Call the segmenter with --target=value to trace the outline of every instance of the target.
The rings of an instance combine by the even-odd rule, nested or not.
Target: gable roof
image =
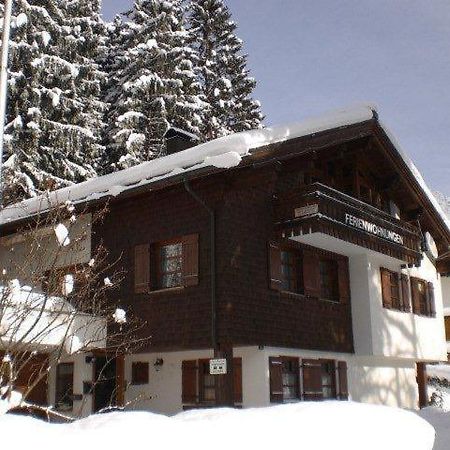
[[[277,126],[237,133],[210,141],[170,155],[139,164],[133,167],[50,192],[9,206],[0,211],[0,225],[13,223],[43,212],[67,201],[77,204],[119,196],[130,190],[201,169],[211,170],[215,168],[226,169],[238,166],[243,159],[258,152],[261,147],[266,147],[271,144],[284,142],[297,138],[361,123],[376,119],[378,123],[405,164],[410,173],[416,181],[423,195],[428,199],[450,236],[450,221],[426,184],[422,176],[412,161],[402,149],[391,132],[379,121],[376,108],[368,103],[342,109],[294,124]]]

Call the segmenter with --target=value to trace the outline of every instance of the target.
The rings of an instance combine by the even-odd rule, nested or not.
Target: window
[[[198,284],[198,235],[194,234],[185,236],[168,241],[141,244],[134,247],[134,281],[135,293],[139,294],[168,288],[194,286]]]
[[[218,375],[210,375],[209,370],[209,359],[201,359],[199,360],[186,360],[182,362],[182,403],[185,405],[206,405],[214,405],[216,401],[216,382]],[[233,358],[233,377],[234,399],[235,404],[242,403],[242,358]]]
[[[435,309],[434,290],[434,286],[432,282],[428,282],[419,278],[411,277],[411,288],[413,304],[413,310],[414,314],[422,315],[429,317],[436,317]]]
[[[285,251],[281,251],[281,260],[282,282],[282,290],[297,293],[303,293],[303,280],[302,257],[300,252],[283,250]]]
[[[57,365],[56,376],[56,385],[55,406],[57,410],[64,411],[69,411],[73,409],[73,385],[74,363],[61,363]]]
[[[336,379],[335,374],[335,365],[334,361],[327,361],[321,363],[321,375],[322,395],[324,399],[331,399],[336,398],[336,387],[335,383]]]
[[[407,275],[395,272],[385,268],[381,268],[381,277],[382,293],[383,307],[389,309],[394,309],[399,311],[410,312],[411,308],[409,281]]]
[[[422,280],[416,280],[415,282],[417,291],[419,308],[415,311],[416,313],[426,315],[428,310],[427,305],[427,300],[426,283]]]
[[[333,301],[339,301],[339,291],[338,270],[338,266],[336,260],[326,259],[322,259],[319,261],[320,279],[320,294],[321,298]]]
[[[183,255],[183,246],[181,241],[170,243],[171,244],[158,245],[156,250],[158,263],[157,276],[157,284],[156,282],[157,289],[162,289],[182,286],[183,275],[182,271]]]
[[[209,360],[199,360],[199,399],[201,403],[215,403],[215,384],[216,376],[209,373]]]
[[[283,400],[288,400],[297,399],[299,395],[299,379],[298,358],[283,358],[282,363],[282,373],[283,395]]]
[[[135,385],[148,384],[149,380],[149,366],[148,362],[133,362],[132,365],[132,379],[131,383]]]
[[[345,361],[341,361],[317,359],[304,359],[280,356],[280,357],[269,357],[270,379],[270,401],[278,403],[299,400],[348,399],[347,376],[347,365]]]
[[[290,292],[316,298],[337,302],[348,303],[350,299],[350,292],[348,268],[348,259],[340,255],[309,247],[286,247],[272,241],[269,245],[269,284],[271,289]]]

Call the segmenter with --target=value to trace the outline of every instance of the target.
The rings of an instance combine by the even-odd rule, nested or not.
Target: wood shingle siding
[[[218,342],[226,340],[236,345],[267,345],[322,350],[353,352],[351,314],[348,281],[343,278],[338,288],[343,301],[335,302],[309,301],[302,294],[294,295],[281,291],[279,256],[269,244],[274,242],[274,221],[273,196],[279,176],[270,165],[259,169],[246,168],[237,174],[217,175],[196,183],[191,187],[216,211],[217,336]],[[148,323],[141,333],[151,338],[149,344],[141,350],[171,350],[187,348],[209,348],[211,340],[210,239],[209,217],[181,186],[111,202],[110,211],[105,220],[94,232],[109,250],[111,263],[116,260],[126,274],[119,290],[111,292],[112,301],[116,298]],[[135,274],[135,246],[149,243],[150,274],[154,263],[151,252],[152,244],[190,235],[192,240],[184,243],[187,255],[199,255],[195,265],[186,262],[183,268],[185,282],[181,288],[153,291],[153,282],[140,273]],[[317,255],[329,255],[326,251],[314,249],[292,242],[293,246],[310,252],[311,265],[306,265],[304,276],[311,299],[319,295],[320,287]],[[345,257],[338,266],[339,274],[349,274]],[[269,264],[269,259],[275,259],[276,265]],[[148,266],[142,263],[146,274]],[[191,256],[186,261],[195,261]],[[193,240],[197,234],[198,242]]]
[[[150,247],[148,242],[143,244],[139,244],[134,247],[134,292],[139,294],[140,293],[145,293],[149,292],[150,288]]]

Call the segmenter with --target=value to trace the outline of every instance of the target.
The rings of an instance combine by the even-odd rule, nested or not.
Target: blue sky
[[[309,116],[355,103],[370,102],[378,105],[381,119],[394,132],[403,148],[413,158],[431,188],[450,194],[450,1],[441,0],[225,0],[238,24],[238,34],[244,41],[252,74],[259,82],[254,96],[261,100],[266,119],[266,125],[299,121]],[[131,1],[103,0],[104,18],[109,19],[129,6]]]

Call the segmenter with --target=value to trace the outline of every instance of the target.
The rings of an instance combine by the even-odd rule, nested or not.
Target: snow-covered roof
[[[7,207],[0,212],[0,224],[11,223],[47,210],[55,205],[70,201],[76,204],[108,197],[115,197],[128,190],[148,185],[158,181],[204,168],[217,168],[226,169],[239,165],[242,159],[254,153],[261,147],[324,131],[365,122],[378,116],[375,107],[369,104],[362,104],[327,113],[315,118],[311,118],[299,123],[270,127],[237,133],[210,141],[170,155],[139,164],[133,167],[63,188]],[[428,198],[447,226],[450,234],[450,222],[411,160],[397,143],[390,131],[381,122],[380,124]]]

